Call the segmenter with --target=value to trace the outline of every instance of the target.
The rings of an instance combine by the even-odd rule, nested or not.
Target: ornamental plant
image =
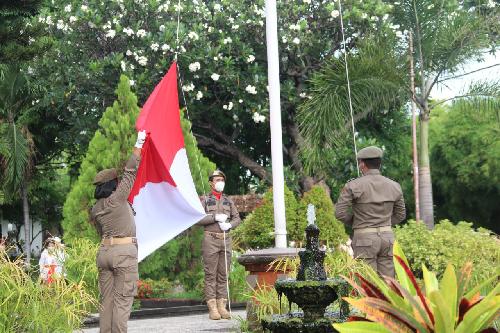
[[[350,322],[332,325],[341,333],[365,332],[398,333],[408,332],[429,333],[456,333],[497,332],[491,326],[498,315],[500,308],[500,283],[496,282],[496,286],[486,296],[481,296],[480,290],[485,285],[498,280],[498,275],[468,290],[467,286],[471,275],[472,263],[465,264],[461,270],[455,271],[454,266],[449,263],[439,283],[435,273],[431,272],[423,265],[423,289],[418,283],[399,244],[394,245],[394,263],[398,280],[388,277],[381,278],[372,270],[363,275],[356,272],[352,278],[345,278],[357,291],[362,297],[358,299],[346,296],[345,300],[364,314],[364,317],[356,316],[350,316]]]

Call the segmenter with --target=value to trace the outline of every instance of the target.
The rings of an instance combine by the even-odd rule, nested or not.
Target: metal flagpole
[[[279,63],[277,28],[277,23],[276,0],[265,0],[266,26],[267,59],[268,63],[268,77],[270,112],[271,146],[273,189],[274,215],[275,227],[275,248],[287,248],[284,190],[284,183],[282,141],[282,132],[280,98]]]

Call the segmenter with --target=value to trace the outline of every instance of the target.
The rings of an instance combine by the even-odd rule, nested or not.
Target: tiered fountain
[[[300,264],[296,279],[277,280],[275,287],[280,299],[280,308],[282,294],[286,296],[290,304],[295,302],[304,312],[292,312],[282,315],[278,315],[262,320],[262,325],[265,332],[282,333],[331,333],[336,332],[332,326],[332,322],[344,322],[348,316],[349,310],[346,304],[341,305],[339,312],[325,312],[326,308],[333,302],[338,299],[343,290],[347,290],[347,283],[340,278],[327,279],[323,264],[325,252],[319,249],[319,229],[314,223],[314,206],[308,205],[308,225],[306,229],[306,249],[299,252]]]

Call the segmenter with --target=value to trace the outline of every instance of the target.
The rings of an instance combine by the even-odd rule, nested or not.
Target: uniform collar
[[[367,176],[365,175],[380,175],[381,173],[379,169],[370,169],[363,175]]]

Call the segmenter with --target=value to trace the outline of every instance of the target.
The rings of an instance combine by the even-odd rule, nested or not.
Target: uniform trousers
[[[367,263],[376,271],[381,275],[392,277],[396,276],[395,275],[393,260],[393,253],[394,235],[392,231],[361,233],[357,233],[355,230],[352,245],[355,258],[361,258]]]
[[[228,273],[230,270],[231,256],[231,236],[226,232],[226,252],[224,252],[224,241],[222,233],[205,232],[202,247],[205,279],[204,280],[205,284],[204,289],[206,300],[215,299],[227,299],[228,297],[226,282],[226,272],[224,255],[226,255],[227,263],[228,264],[227,271]]]
[[[99,273],[100,307],[99,325],[101,333],[120,333],[127,332],[127,322],[129,318],[134,298],[137,294],[138,269],[137,248],[137,244],[117,244],[113,245],[101,245],[98,252],[97,259],[97,265]]]

